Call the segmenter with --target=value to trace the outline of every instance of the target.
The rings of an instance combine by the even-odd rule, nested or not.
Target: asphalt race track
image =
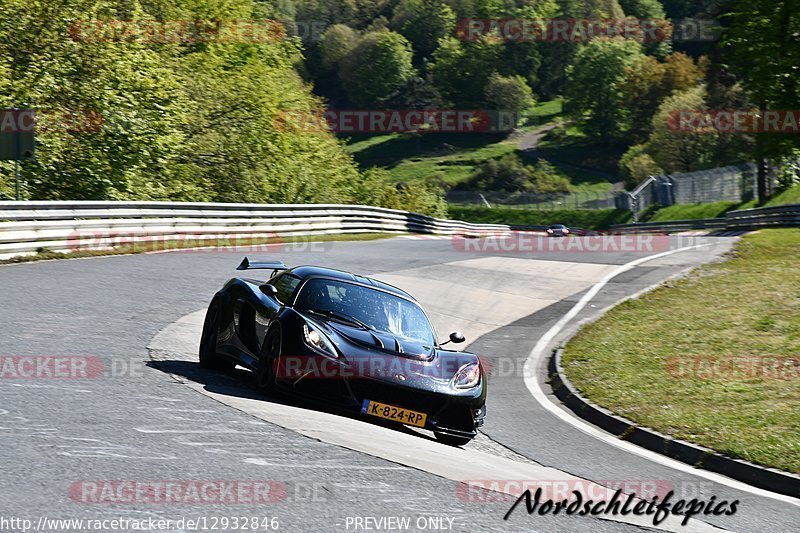
[[[517,531],[796,531],[800,522],[800,501],[745,488],[740,483],[620,446],[586,432],[568,410],[557,416],[534,398],[522,372],[537,341],[595,284],[626,264],[647,255],[640,252],[465,252],[449,239],[397,238],[379,241],[322,243],[247,255],[280,258],[290,265],[318,264],[371,275],[402,287],[418,298],[429,313],[442,340],[455,328],[465,333],[470,350],[491,361],[487,422],[480,436],[462,450],[441,445],[422,432],[403,431],[341,416],[295,400],[260,398],[245,370],[228,376],[200,369],[194,356],[202,313],[215,291],[234,274],[243,252],[194,251],[43,262],[0,267],[2,294],[0,356],[92,356],[104,361],[103,374],[91,379],[0,379],[0,458],[4,466],[0,482],[0,517],[63,519],[276,517],[281,531],[388,531],[363,518],[410,517],[410,530]],[[531,480],[543,481],[588,480],[612,487],[620,483],[668,485],[678,497],[741,501],[734,516],[699,516],[685,527],[670,519],[654,528],[649,519],[527,515],[521,505],[506,522],[502,519],[514,498],[464,495],[463,480]],[[690,248],[645,262],[612,278],[554,340],[554,344],[614,302],[726,253],[734,238],[673,238],[670,249]],[[193,480],[270,481],[271,499],[268,503],[174,502],[133,501],[93,502],[91,488],[110,480],[144,483]],[[537,385],[550,397],[543,359],[534,362]],[[190,531],[188,527],[173,526],[169,531]]]

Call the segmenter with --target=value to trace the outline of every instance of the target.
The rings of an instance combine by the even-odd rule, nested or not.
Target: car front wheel
[[[229,372],[235,367],[235,363],[226,359],[217,353],[217,341],[219,322],[219,307],[216,302],[212,302],[208,309],[205,319],[202,333],[199,351],[199,362],[202,367],[214,370]]]
[[[257,385],[260,391],[267,394],[273,393],[276,388],[276,377],[273,365],[278,359],[281,353],[281,332],[277,327],[273,327],[267,334],[260,355],[256,374],[257,376]]]

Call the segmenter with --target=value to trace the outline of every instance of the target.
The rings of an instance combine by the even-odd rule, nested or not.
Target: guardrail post
[[[20,202],[21,199],[20,184],[20,178],[19,161],[15,159],[14,163],[15,185],[15,199]]]

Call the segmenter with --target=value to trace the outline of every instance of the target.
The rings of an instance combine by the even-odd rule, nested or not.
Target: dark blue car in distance
[[[549,226],[546,230],[547,236],[562,237],[567,236],[571,234],[571,230],[566,226],[562,224],[554,224]]]

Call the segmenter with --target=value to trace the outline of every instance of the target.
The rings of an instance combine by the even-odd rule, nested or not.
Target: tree
[[[374,106],[406,83],[415,73],[412,63],[412,52],[410,44],[402,35],[387,31],[366,34],[347,57],[341,61],[339,75],[350,99],[357,105],[366,106]]]
[[[413,76],[402,86],[382,101],[382,105],[389,109],[413,109],[417,110],[430,109],[444,109],[450,106],[443,98],[430,79],[417,76]]]
[[[355,19],[360,8],[360,3],[355,0],[302,0],[294,2],[297,21],[315,21],[327,24],[349,23]],[[272,2],[264,2],[269,5]]]
[[[563,10],[565,17],[579,19],[610,19],[619,20],[623,18],[625,14],[620,6],[619,0],[559,0]]]
[[[494,73],[489,79],[485,91],[485,95],[486,101],[496,109],[510,112],[516,115],[530,107],[534,102],[532,91],[521,76],[504,76]]]
[[[711,128],[686,131],[677,128],[675,118],[678,113],[688,111],[700,112],[707,109],[704,99],[706,94],[704,87],[696,87],[669,97],[663,102],[653,119],[652,133],[644,149],[665,172],[688,172],[713,167],[719,163],[717,156],[717,144],[720,139],[720,133]]]
[[[442,39],[440,46],[434,54],[434,61],[429,68],[436,86],[443,95],[460,107],[480,106],[483,102],[487,83],[491,75],[497,71],[503,45],[482,40],[475,42],[461,42],[453,38]]]
[[[666,15],[663,6],[659,0],[619,0],[619,4],[626,16],[629,16],[641,19],[663,19]]]
[[[598,38],[591,41],[579,51],[573,64],[568,71],[569,81],[566,94],[570,112],[578,122],[579,127],[589,136],[598,139],[609,139],[618,138],[628,127],[629,118],[625,108],[624,95],[625,68],[633,64],[642,57],[641,46],[636,42],[619,38]]]
[[[109,3],[102,0],[75,0],[61,3],[48,0],[6,0],[3,4],[4,23],[0,27],[0,107],[32,107],[46,116],[57,113],[96,114],[103,121],[73,130],[56,120],[37,132],[37,161],[23,165],[28,199],[84,199],[282,202],[353,202],[352,184],[360,176],[354,162],[331,133],[285,132],[274,119],[281,111],[296,110],[319,113],[324,109],[294,69],[301,57],[297,40],[269,43],[151,42],[144,38],[99,43],[78,25],[68,34],[64,21],[93,19],[141,21],[187,19],[248,20],[260,9],[249,0],[148,0],[143,8],[137,3]]]
[[[699,14],[707,12],[709,8],[719,3],[718,0],[662,0],[663,6],[665,10],[667,17],[671,19],[692,17]]]
[[[619,164],[620,174],[623,178],[628,189],[633,189],[649,176],[663,175],[664,171],[646,151],[646,144],[633,145],[620,159]]]
[[[652,56],[640,56],[631,64],[625,68],[625,79],[623,83],[623,100],[630,122],[630,132],[635,142],[644,142],[651,130],[653,117],[664,98],[678,92],[696,86],[702,78],[702,72],[689,57],[681,53],[674,53],[667,57],[666,61],[662,63]]]
[[[539,47],[537,43],[529,42],[512,42],[505,43],[501,60],[500,72],[504,74],[515,75],[521,75],[532,88],[539,80],[539,72],[542,62],[542,55]]]
[[[727,58],[741,78],[754,103],[762,109],[784,110],[795,109],[800,99],[800,83],[797,78],[797,69],[800,64],[800,48],[797,44],[797,36],[800,31],[800,3],[796,0],[735,0],[728,5],[731,11],[726,18],[729,23],[724,30],[723,41],[727,46]],[[758,187],[758,199],[762,202],[768,199],[771,193],[767,177],[767,158],[781,158],[800,146],[800,138],[796,135],[774,135],[758,134],[756,141],[755,159],[759,162]]]
[[[704,76],[703,69],[698,66],[691,57],[681,52],[677,52],[667,56],[664,62],[665,67],[664,78],[664,94],[668,95],[688,89],[697,86]]]
[[[331,70],[337,68],[342,60],[355,48],[359,40],[359,36],[355,30],[343,24],[336,24],[327,29],[322,35],[319,45],[320,47],[320,62],[323,68]]]
[[[401,0],[395,8],[391,23],[392,27],[408,39],[412,44],[416,64],[422,64],[422,60],[431,56],[437,47],[440,39],[452,35],[454,31],[457,17],[451,8],[440,0]]]
[[[623,84],[623,104],[627,111],[630,122],[630,134],[635,142],[643,142],[650,133],[652,125],[652,118],[666,94],[664,81],[666,66],[655,58],[651,56],[641,56],[630,65],[625,68],[625,80]]]
[[[665,12],[663,6],[659,0],[619,0],[620,5],[627,17],[632,17],[644,22],[649,25],[656,25],[660,28],[667,29],[668,25]],[[669,40],[666,39],[658,41],[643,42],[644,47],[648,54],[652,54],[662,58],[668,54],[671,50],[671,44]]]

